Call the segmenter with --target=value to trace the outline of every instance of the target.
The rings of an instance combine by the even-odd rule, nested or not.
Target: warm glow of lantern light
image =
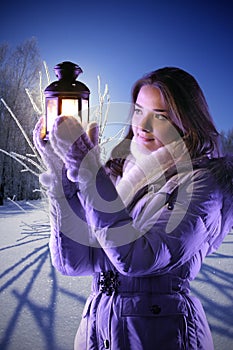
[[[66,116],[72,116],[77,117],[78,115],[78,100],[76,99],[62,99],[61,115]]]

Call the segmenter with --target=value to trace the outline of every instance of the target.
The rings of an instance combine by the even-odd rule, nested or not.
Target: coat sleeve
[[[94,236],[90,227],[87,222],[85,213],[76,195],[73,195],[72,198],[60,197],[55,197],[50,194],[49,199],[50,224],[51,230],[49,245],[52,263],[55,268],[64,275],[68,275],[72,276],[79,275],[89,275],[102,270],[109,269],[109,261],[105,253]]]
[[[129,215],[124,211],[114,215],[116,219],[112,221],[110,225],[97,229],[95,233],[100,244],[111,262],[119,272],[125,275],[137,276],[166,273],[173,269],[182,265],[189,260],[204,247],[208,246],[210,238],[219,234],[221,223],[222,196],[216,185],[212,175],[203,170],[200,170],[187,176],[185,182],[179,187],[179,191],[176,203],[173,210],[169,210],[162,199],[163,193],[155,194],[151,200],[146,203],[138,222],[131,219]],[[93,216],[101,217],[96,209],[90,208]]]

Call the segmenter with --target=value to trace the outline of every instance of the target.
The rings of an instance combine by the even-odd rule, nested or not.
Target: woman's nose
[[[145,115],[142,119],[139,126],[144,132],[152,132],[153,128],[152,130],[152,124],[151,115],[149,114],[147,115]]]

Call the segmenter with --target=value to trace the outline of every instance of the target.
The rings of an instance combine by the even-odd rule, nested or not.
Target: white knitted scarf
[[[165,171],[178,162],[189,160],[189,153],[182,139],[173,142],[160,148],[153,152],[148,151],[144,146],[138,144],[132,139],[130,150],[131,152],[125,162],[125,166],[123,170],[123,175],[116,186],[118,193],[126,206],[130,203],[133,198],[138,191],[145,186],[153,183],[163,175]]]

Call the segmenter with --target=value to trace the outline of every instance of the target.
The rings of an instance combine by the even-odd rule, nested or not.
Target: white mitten
[[[40,155],[45,167],[47,170],[40,175],[39,179],[41,184],[47,189],[47,193],[51,196],[60,197],[69,196],[74,193],[75,189],[74,185],[67,179],[63,161],[61,159],[54,151],[50,143],[50,141],[46,141],[41,138],[41,129],[43,126],[43,117],[37,123],[34,129],[33,134],[33,138],[34,144]]]

